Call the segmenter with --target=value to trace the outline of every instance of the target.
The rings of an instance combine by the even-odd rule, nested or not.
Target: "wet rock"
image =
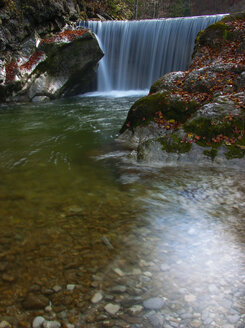
[[[160,328],[163,327],[164,321],[164,317],[160,314],[152,314],[152,315],[148,317],[148,319],[152,326],[156,328]]]
[[[5,321],[1,321],[0,324],[0,328],[11,328],[13,327],[9,324],[11,323],[8,323],[8,322],[4,320]]]
[[[46,102],[50,101],[50,98],[46,96],[36,96],[32,98],[32,102]]]
[[[124,293],[126,290],[127,289],[126,286],[122,285],[118,285],[118,286],[113,287],[111,290],[112,293]]]
[[[45,322],[45,318],[41,317],[43,316],[39,316],[37,317],[33,320],[32,327],[33,328],[41,328],[44,322]]]
[[[138,268],[134,268],[132,271],[132,275],[140,275],[142,273],[140,269]]]
[[[40,286],[37,284],[35,284],[31,286],[29,292],[39,292],[40,290]]]
[[[122,269],[117,268],[113,269],[114,272],[121,277],[122,277],[126,274],[121,270]]]
[[[10,283],[15,281],[15,277],[13,275],[4,273],[2,276],[2,280],[6,282]]]
[[[129,308],[129,313],[132,315],[138,315],[141,311],[142,313],[143,307],[144,306],[139,305],[135,305]]]
[[[74,284],[69,284],[66,286],[67,290],[72,291],[75,289],[76,285]]]
[[[167,264],[161,264],[160,268],[162,272],[163,271],[168,271],[170,268],[171,267]]]
[[[95,304],[99,302],[103,299],[103,295],[99,292],[98,292],[92,297],[91,302]]]
[[[43,328],[60,328],[61,326],[61,324],[57,321],[45,321],[43,324]]]
[[[8,263],[6,262],[0,262],[0,272],[2,272],[6,271],[7,267],[8,267]]]
[[[45,307],[45,311],[48,312],[52,312],[52,307],[53,306],[49,305]]]
[[[44,309],[48,304],[49,306],[49,299],[42,295],[37,295],[29,294],[25,300],[24,300],[22,304],[24,308],[24,309],[29,310],[33,310]]]
[[[53,294],[54,292],[54,290],[47,288],[42,288],[41,291],[43,295],[47,295],[48,296]]]
[[[240,316],[236,314],[235,315],[231,315],[227,316],[228,321],[232,324],[233,324],[237,323],[240,319]]]
[[[162,298],[158,297],[153,297],[155,298],[151,298],[144,301],[143,304],[146,309],[155,310],[159,310],[163,307],[165,302],[164,301]]]
[[[195,302],[196,300],[196,296],[191,294],[187,295],[186,294],[184,298],[186,302]]]
[[[57,293],[58,292],[62,290],[62,287],[58,285],[55,286],[51,289],[55,290],[53,291]]]
[[[142,298],[139,296],[135,296],[137,297],[128,297],[121,300],[121,304],[125,307],[130,307],[136,304],[138,304],[142,302]]]
[[[202,326],[202,322],[198,320],[195,320],[191,321],[190,325],[191,323],[191,327],[196,328],[198,328]]]
[[[114,315],[119,311],[120,307],[119,305],[110,303],[108,304],[103,308],[107,311],[105,312],[107,312],[112,315]]]

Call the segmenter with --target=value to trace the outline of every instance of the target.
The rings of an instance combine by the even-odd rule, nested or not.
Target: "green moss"
[[[154,121],[154,117],[156,116],[156,112],[161,112],[165,120],[169,120],[173,119],[178,122],[183,123],[198,109],[198,105],[195,101],[186,102],[179,100],[171,100],[169,92],[164,92],[162,93],[156,93],[142,98],[137,101],[131,108],[129,112],[125,123],[120,132],[124,132],[128,127],[133,128],[140,125],[148,125],[150,121]]]
[[[225,154],[226,158],[228,159],[239,158],[243,158],[245,154],[245,150],[242,149],[235,145],[230,145],[232,146],[226,146],[227,150],[228,150]]]
[[[218,149],[216,148],[211,148],[211,150],[205,150],[204,149],[203,154],[209,157],[210,157],[213,161],[216,156],[217,156],[218,152]]]
[[[186,133],[192,133],[203,138],[204,137],[205,137],[207,142],[212,142],[212,138],[216,138],[217,136],[221,134],[229,137],[233,136],[233,125],[234,124],[229,121],[228,120],[224,122],[218,121],[214,122],[214,121],[208,118],[198,118],[186,123],[183,128]]]
[[[162,146],[162,149],[169,153],[185,153],[190,151],[192,147],[192,144],[185,142],[181,143],[181,141],[182,139],[175,133],[168,137],[162,137],[158,139],[158,142],[160,142]]]
[[[199,32],[196,38],[196,43],[194,53],[198,47],[207,45],[211,47],[216,47],[217,45],[217,40],[220,43],[223,38],[224,41],[228,40],[232,40],[233,38],[233,33],[231,32],[231,28],[227,25],[221,20],[222,21],[220,21],[209,26],[203,31]]]

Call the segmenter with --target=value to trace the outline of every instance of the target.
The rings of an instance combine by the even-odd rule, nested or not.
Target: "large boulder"
[[[103,55],[96,38],[90,30],[82,29],[76,30],[67,30],[55,34],[48,38],[40,39],[36,33],[28,41],[24,43],[23,48],[15,55],[10,56],[10,59],[0,62],[2,67],[0,85],[0,97],[1,101],[19,101],[44,100],[51,99],[78,94],[84,92],[95,77],[97,63]]]
[[[138,161],[154,162],[156,161],[166,165],[170,163],[181,164],[225,165],[245,167],[245,64],[244,60],[245,38],[245,14],[229,15],[198,34],[192,61],[189,71],[168,73],[155,82],[152,86],[149,95],[140,99],[131,107],[126,120],[120,132],[119,140],[127,143],[136,150]]]

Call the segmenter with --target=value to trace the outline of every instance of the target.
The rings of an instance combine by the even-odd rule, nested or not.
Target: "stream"
[[[245,328],[245,214],[245,171],[195,167],[153,167],[135,162],[129,150],[114,141],[130,107],[141,95],[121,93],[120,97],[95,95],[58,100],[43,104],[3,105],[0,110],[0,320],[6,320],[16,327],[28,327],[36,316],[58,321],[65,327],[140,327],[191,328],[200,327]],[[35,305],[39,299],[43,306]]]

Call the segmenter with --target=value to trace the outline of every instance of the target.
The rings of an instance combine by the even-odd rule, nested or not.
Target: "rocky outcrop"
[[[64,0],[60,1],[52,0],[0,0],[0,102],[11,101],[37,101],[57,98],[68,95],[74,95],[85,91],[95,76],[96,67],[97,63],[103,55],[94,36],[91,32],[83,30],[75,30],[75,26],[87,8],[84,1],[76,0]]]
[[[40,101],[58,98],[62,96],[69,96],[84,92],[88,87],[95,76],[97,63],[103,55],[101,50],[94,35],[91,31],[84,29],[68,30],[55,34],[48,38],[40,39],[36,32],[23,44],[23,48],[13,55],[1,61],[0,99],[2,102],[7,101]]]
[[[205,165],[236,165],[245,167],[245,64],[244,52],[245,48],[245,14],[229,15],[221,21],[208,27],[205,31],[198,33],[193,59],[189,71],[168,73],[153,84],[149,95],[137,101],[131,108],[125,123],[122,128],[119,140],[129,143],[137,150],[137,161],[156,161],[166,164],[170,163],[185,164],[201,163]]]

